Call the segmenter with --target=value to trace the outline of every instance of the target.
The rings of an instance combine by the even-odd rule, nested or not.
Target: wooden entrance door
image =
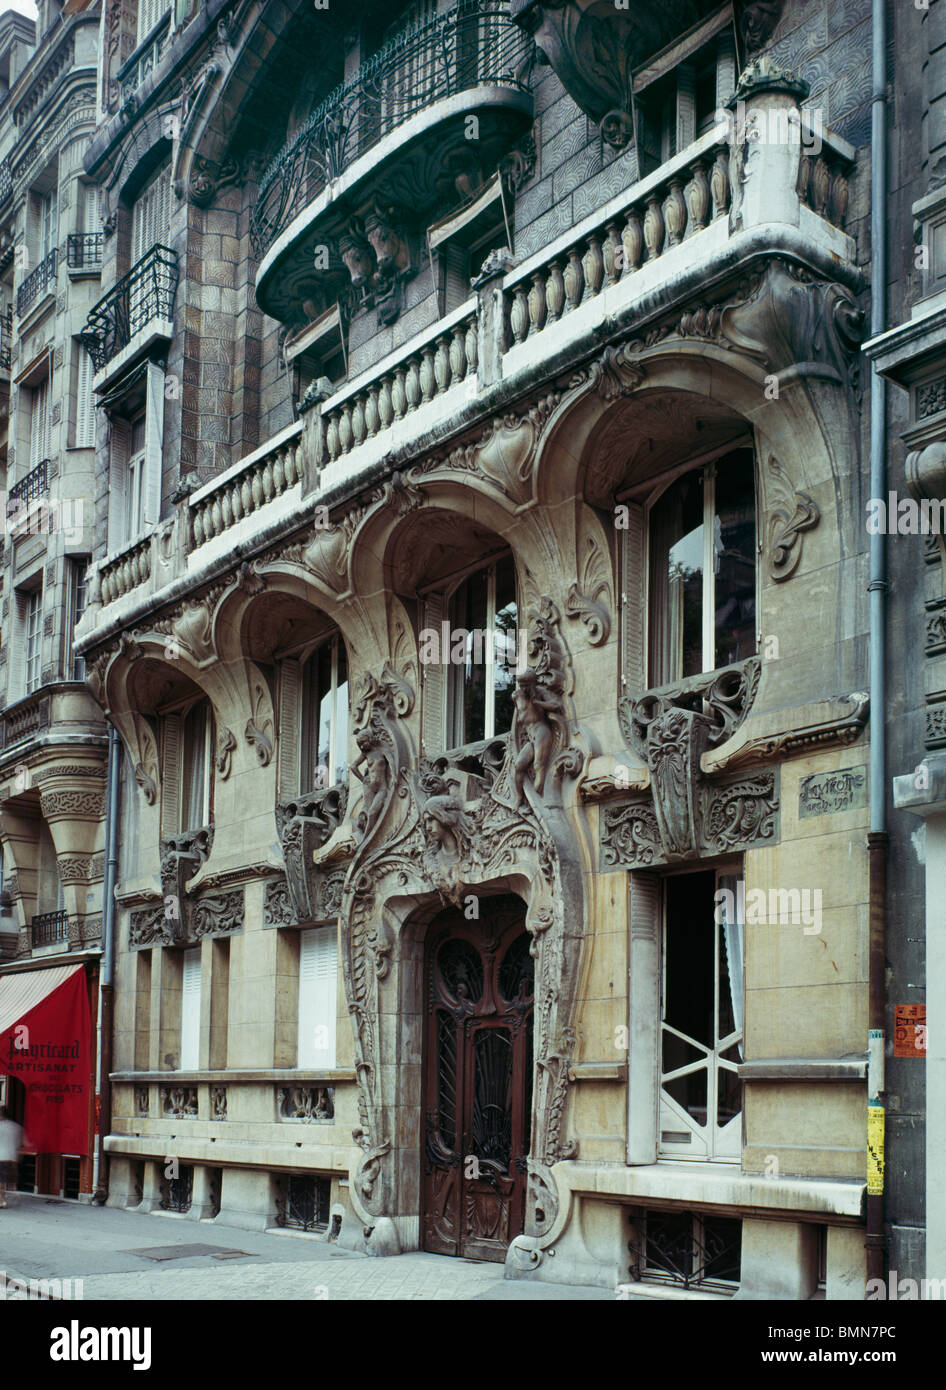
[[[423,1187],[423,1248],[432,1252],[502,1262],[510,1241],[523,1231],[531,1118],[534,962],[529,952],[530,938],[524,927],[524,907],[519,899],[481,900],[481,920],[467,921],[454,909],[437,916],[428,933],[425,957],[425,1094],[426,1134]]]

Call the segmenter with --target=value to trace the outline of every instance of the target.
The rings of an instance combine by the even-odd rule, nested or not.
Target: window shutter
[[[629,875],[629,1017],[628,1040],[628,1135],[627,1160],[630,1165],[655,1163],[657,1156],[660,1054],[659,982],[660,966],[661,882],[657,874],[634,872]]]
[[[646,548],[643,506],[629,501],[626,505],[628,512],[628,529],[620,534],[622,566],[621,579],[621,622],[622,694],[636,696],[646,688],[644,665],[647,588],[645,580]]]
[[[15,701],[26,694],[26,666],[25,657],[27,644],[29,613],[29,595],[23,592],[17,592],[15,596],[16,602],[15,612],[16,616],[17,640],[10,642],[8,647],[9,671],[9,698]]]
[[[107,547],[110,554],[120,548],[127,539],[126,531],[128,471],[131,433],[130,422],[118,415],[111,418],[109,446],[109,490]]]
[[[309,929],[300,934],[298,1034],[297,1066],[311,1070],[332,1070],[336,1064],[337,963],[337,934],[334,928]]]
[[[199,1069],[201,996],[201,947],[184,952],[183,961],[182,980],[180,1069],[184,1071],[195,1071]]]
[[[80,343],[77,347],[78,355],[76,423],[75,428],[75,447],[93,447],[95,442],[94,408],[92,388],[93,372],[92,358]]]
[[[82,192],[81,231],[85,234],[93,234],[101,231],[100,190],[98,186],[86,184],[81,185]]]
[[[149,362],[147,373],[146,409],[145,422],[145,457],[142,501],[143,521],[143,530],[156,526],[160,518],[165,373],[155,364]]]
[[[162,794],[161,801],[161,834],[164,839],[179,833],[179,816],[180,798],[181,720],[179,715],[168,715],[163,718],[162,740],[161,775]]]
[[[444,750],[444,677],[446,668],[443,664],[426,663],[423,668],[423,700],[422,741],[425,754],[430,758],[438,755]],[[436,631],[439,644],[444,610],[443,594],[433,594],[426,600],[424,622],[425,627]]]
[[[279,711],[278,792],[281,800],[285,800],[300,792],[312,790],[301,785],[303,779],[300,763],[300,714],[299,707],[300,663],[293,659],[286,659],[280,664],[279,683]]]

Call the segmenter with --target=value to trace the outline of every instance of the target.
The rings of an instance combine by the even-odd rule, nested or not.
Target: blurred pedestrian
[[[5,1108],[0,1108],[0,1208],[7,1208],[6,1193],[7,1184],[15,1185],[17,1164],[23,1136],[23,1128],[11,1119]]]

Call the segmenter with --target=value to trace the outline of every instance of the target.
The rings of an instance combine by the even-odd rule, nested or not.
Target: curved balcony
[[[403,270],[412,234],[423,232],[435,208],[444,213],[472,194],[490,175],[532,121],[532,97],[524,78],[532,43],[510,19],[504,0],[463,0],[455,9],[399,36],[363,65],[355,76],[325,99],[264,172],[250,230],[260,262],[256,297],[265,312],[286,322],[303,299],[332,300],[348,279],[358,286],[367,261],[384,276]],[[400,253],[389,251],[393,239],[401,245]]]

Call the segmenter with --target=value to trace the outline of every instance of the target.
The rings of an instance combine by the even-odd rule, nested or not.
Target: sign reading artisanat
[[[895,1006],[894,1029],[894,1056],[906,1058],[922,1058],[926,1056],[926,1004],[899,1004]]]
[[[91,1024],[85,971],[80,965],[69,971],[62,970],[7,976],[0,984],[0,1071],[19,1080],[26,1089],[24,1125],[26,1149],[39,1153],[87,1154],[88,1150],[88,1127],[91,1072]]]
[[[865,764],[854,767],[813,774],[801,780],[799,792],[799,820],[861,808],[866,805],[867,770]]]

